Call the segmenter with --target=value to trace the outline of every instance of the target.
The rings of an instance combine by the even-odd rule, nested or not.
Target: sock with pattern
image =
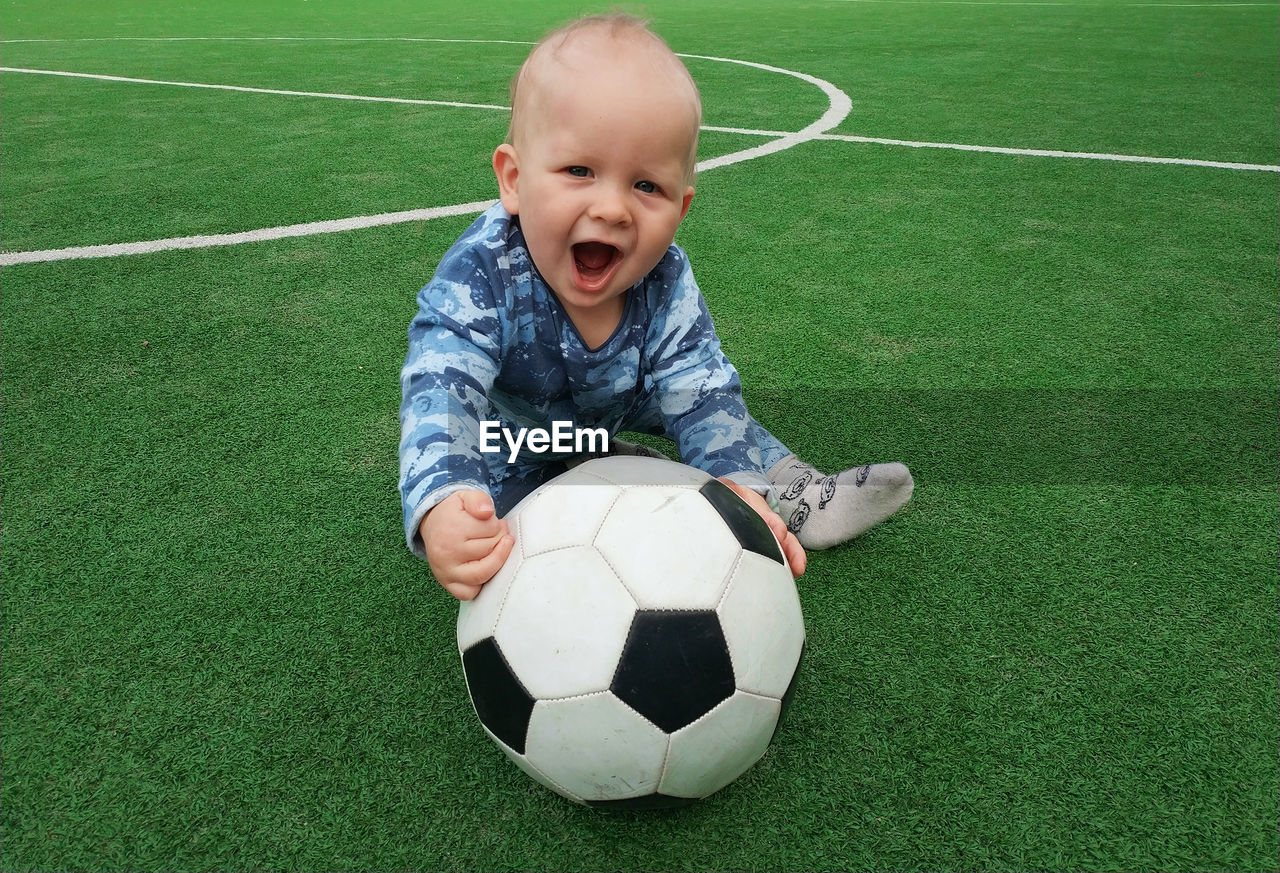
[[[901,463],[867,464],[828,476],[791,455],[776,464],[766,475],[776,490],[781,509],[780,514],[805,549],[821,550],[848,541],[892,515],[910,498],[914,485],[909,469]]]

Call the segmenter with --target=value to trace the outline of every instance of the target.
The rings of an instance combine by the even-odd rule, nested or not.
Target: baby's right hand
[[[497,518],[491,498],[482,490],[467,490],[454,493],[428,511],[419,528],[425,548],[429,565],[435,577],[449,593],[461,600],[472,600],[502,566],[515,543],[505,520]]]

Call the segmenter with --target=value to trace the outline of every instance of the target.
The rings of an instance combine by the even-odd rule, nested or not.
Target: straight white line
[[[1083,152],[927,142],[826,133],[821,133],[812,138],[816,139],[917,148],[929,148],[1023,156],[1115,161],[1120,162],[1169,164],[1249,171],[1280,172],[1280,165],[1269,165],[1151,156]],[[701,130],[735,134],[774,137],[789,136],[786,132],[710,126],[703,126]]]
[[[801,132],[773,131],[704,125],[701,129],[705,131],[772,137],[779,141],[749,151],[753,158],[778,151],[804,140],[824,139],[915,148],[928,148],[1027,156],[1117,161],[1122,162],[1167,164],[1251,171],[1280,172],[1280,166],[1192,159],[959,144],[926,142],[825,133],[820,131],[841,120],[849,111],[840,92],[829,96],[833,102],[826,115]],[[502,105],[301,91],[136,78],[74,72],[0,66],[0,72],[8,72],[81,78],[105,81],[231,91],[238,92],[399,104],[424,105],[509,111],[509,107]],[[761,64],[692,55],[681,56],[730,62],[795,76],[822,87],[820,80]],[[709,170],[727,163],[727,158],[744,159],[741,152],[711,159],[699,165],[698,171]]]
[[[531,41],[399,37],[105,37],[103,38],[54,38],[0,39],[0,44],[19,43],[83,42],[123,41],[162,42],[224,41],[327,42],[426,42],[437,43],[534,45]]]
[[[346,231],[455,216],[474,214],[484,211],[498,201],[489,200],[454,205],[306,223],[236,233],[192,236],[130,243],[87,246],[48,250],[0,253],[0,266],[73,259],[106,257],[239,244]]]
[[[705,131],[747,135],[753,136],[782,137],[794,135],[794,131],[776,131],[727,127],[705,125],[701,125],[700,130]]]
[[[831,104],[824,116],[799,132],[759,130],[706,125],[703,130],[776,138],[776,142],[712,159],[699,165],[699,171],[772,153],[807,140],[820,139],[921,148],[936,148],[1015,155],[1189,165],[1238,170],[1280,171],[1280,166],[1261,165],[1168,158],[920,142],[825,133],[847,116],[852,106],[846,94],[823,80],[763,64],[704,56],[681,55],[687,57],[730,62],[791,75],[816,85],[828,95]],[[497,201],[489,200],[463,204],[291,225],[229,234],[205,235],[126,243],[18,252],[0,252],[0,266],[84,258],[92,258],[227,245],[345,231],[482,212]],[[509,111],[509,107],[496,105],[364,96],[132,78],[105,75],[0,66],[0,71],[82,78],[110,81],[318,98],[486,109]],[[435,42],[490,42],[478,40],[424,40]],[[259,38],[265,40],[292,40],[301,38]]]
[[[500,110],[509,111],[509,107],[499,105],[446,101],[355,95],[336,93],[299,91],[238,86],[125,77],[64,71],[9,67],[0,67],[0,72],[7,72],[89,79],[102,81],[157,85],[261,94],[348,100],[353,101]]]
[[[1177,158],[1131,155],[1001,147],[943,143],[921,142],[837,134],[822,134],[816,138],[870,144],[877,144],[918,148],[931,148],[1025,156],[1099,160],[1139,163],[1169,164],[1237,170],[1280,172],[1280,166]]]

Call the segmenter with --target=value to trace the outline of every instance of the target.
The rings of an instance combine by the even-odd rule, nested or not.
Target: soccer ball
[[[504,566],[474,600],[462,603],[457,626],[458,646],[472,703],[486,733],[527,775],[568,799],[589,805],[646,808],[682,805],[713,793],[739,777],[765,753],[793,689],[806,637],[794,580],[775,537],[758,514],[724,484],[693,468],[662,459],[613,456],[585,462],[530,494],[506,517],[517,544]]]

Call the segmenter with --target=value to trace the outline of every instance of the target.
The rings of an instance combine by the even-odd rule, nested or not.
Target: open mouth
[[[584,290],[594,291],[604,288],[621,258],[621,252],[617,247],[603,242],[591,241],[573,245],[572,250],[575,269],[579,283]]]

